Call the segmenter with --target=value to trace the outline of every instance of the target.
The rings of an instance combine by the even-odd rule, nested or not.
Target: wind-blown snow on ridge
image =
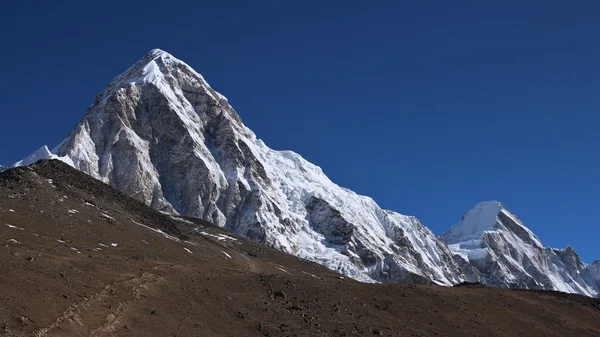
[[[225,97],[213,90],[203,77],[186,64],[164,51],[155,49],[111,82],[97,98],[70,135],[47,156],[69,160],[74,167],[161,211],[202,218],[255,241],[271,245],[286,252],[314,261],[361,281],[437,283],[447,285],[478,278],[472,269],[458,258],[415,218],[383,210],[370,198],[358,195],[331,182],[318,166],[313,165],[294,152],[272,150],[244,125]]]

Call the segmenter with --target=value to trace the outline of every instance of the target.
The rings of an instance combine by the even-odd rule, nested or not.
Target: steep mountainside
[[[597,282],[597,263],[588,267],[570,246],[563,250],[544,247],[538,238],[513,214],[506,209],[501,203],[493,201],[478,204],[466,214],[458,224],[439,238],[447,243],[452,251],[469,261],[471,265],[477,268],[485,280],[486,284],[503,287],[522,289],[542,289],[584,294],[590,296],[598,296],[600,292]]]
[[[240,118],[225,98],[210,87],[203,77],[182,61],[161,50],[154,50],[109,84],[96,99],[69,137],[50,152],[45,146],[17,165],[25,165],[41,158],[57,158],[137,199],[158,210],[205,219],[247,238],[319,263],[361,281],[436,283],[448,285],[468,280],[477,281],[478,275],[450,252],[444,244],[415,218],[383,210],[370,198],[358,195],[331,182],[320,169],[292,151],[273,151],[243,125]]]
[[[582,296],[548,292],[514,291],[484,287],[447,287],[415,285],[366,284],[345,278],[318,265],[240,238],[202,221],[163,214],[58,161],[43,161],[29,167],[12,169],[0,175],[0,336],[25,337],[208,336],[222,337],[349,336],[549,336],[600,336],[600,301]]]

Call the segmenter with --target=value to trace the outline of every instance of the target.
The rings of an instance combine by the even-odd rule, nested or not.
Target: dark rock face
[[[536,238],[534,239],[529,231],[528,231],[521,225],[517,224],[516,220],[509,216],[508,216],[506,212],[498,212],[498,219],[506,229],[513,233],[521,240],[531,246],[537,247],[539,240]]]
[[[347,244],[351,239],[353,235],[355,226],[344,219],[340,212],[334,208],[324,200],[313,196],[311,196],[306,206],[308,224],[317,232],[323,234],[326,240],[332,244],[341,245]]]

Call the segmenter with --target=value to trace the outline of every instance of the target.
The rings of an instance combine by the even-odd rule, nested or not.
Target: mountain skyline
[[[45,144],[58,145],[107,81],[153,47],[162,47],[194,65],[216,89],[228,94],[247,125],[275,149],[292,149],[321,167],[336,183],[373,198],[385,208],[417,216],[438,235],[457,222],[465,211],[482,200],[501,200],[548,245],[559,248],[574,245],[587,263],[598,257],[594,238],[599,235],[595,211],[598,200],[597,116],[596,111],[597,48],[589,44],[598,28],[592,7],[547,5],[542,9],[531,6],[492,8],[484,4],[468,9],[440,4],[440,13],[415,6],[359,8],[347,5],[331,8],[306,3],[292,10],[303,15],[296,19],[285,14],[291,9],[283,5],[228,10],[226,25],[220,17],[195,18],[194,12],[224,12],[215,4],[200,7],[190,4],[181,16],[166,15],[148,25],[154,28],[141,30],[133,17],[152,17],[152,1],[145,6],[122,4],[117,14],[109,5],[91,10],[84,5],[41,5],[33,9],[17,4],[5,4],[1,15],[18,14],[1,19],[5,31],[19,30],[19,34],[2,36],[2,43],[10,52],[0,56],[9,80],[2,83],[2,112],[0,164],[9,165]],[[78,30],[66,25],[67,17],[77,21]],[[103,24],[107,19],[121,23],[118,28]]]
[[[362,282],[417,283],[451,285],[467,282],[479,282],[498,287],[556,290],[595,297],[600,293],[596,262],[592,265],[585,264],[572,248],[556,249],[546,247],[517,217],[498,202],[479,203],[463,217],[460,223],[438,238],[418,218],[383,209],[370,197],[357,194],[332,182],[320,168],[293,152],[272,150],[245,125],[226,97],[214,90],[200,74],[183,61],[160,49],[154,49],[112,80],[68,136],[51,151],[45,145],[15,166],[26,165],[42,159],[58,159],[163,213],[195,217],[212,223],[243,237],[317,263]]]
[[[60,158],[53,154],[51,150],[45,145],[44,145],[26,158],[23,158],[15,163],[10,164],[7,166],[16,166],[29,165],[34,163],[40,159],[54,158],[59,159],[65,161],[71,165],[73,165],[69,158]],[[593,255],[584,260],[588,263],[597,262],[599,257]],[[444,230],[442,227],[441,232],[435,234],[440,235],[446,234],[447,230],[455,225],[459,224],[461,222],[455,222]],[[557,249],[570,248],[572,244],[567,242],[566,245],[563,246],[551,247]],[[155,51],[158,53],[165,53],[165,52],[160,49],[154,49],[151,53]],[[478,204],[489,202],[497,202],[494,200],[487,200],[481,201]],[[6,168],[1,165],[0,166],[0,171]],[[464,215],[468,214],[468,210]],[[167,54],[170,58],[170,54]],[[393,209],[397,211],[399,210]]]
[[[51,150],[45,145],[40,148],[27,157],[11,165],[14,166],[20,166],[29,165],[34,163],[41,159],[59,159],[67,163],[72,166],[75,166],[69,157],[61,157],[54,154],[55,150],[59,148],[61,144],[58,144],[54,150]],[[143,77],[145,78],[157,76],[158,79],[149,81],[155,81],[160,79],[160,72],[157,67],[156,69],[152,68],[146,75],[146,70],[145,68]],[[166,55],[167,58],[172,58],[171,54],[159,49],[154,48],[148,55]],[[121,84],[115,78],[116,83],[111,83],[105,91],[105,95],[111,95],[110,87],[114,85],[117,90]],[[592,255],[591,260],[587,261],[587,263],[598,262],[598,258]],[[109,98],[109,96],[105,96],[101,97],[102,94],[96,97],[96,104],[99,98],[105,100]],[[488,201],[480,201],[475,207],[480,204],[483,204],[491,202],[498,202],[494,200]],[[446,230],[444,230],[440,233],[437,233],[436,236],[443,235],[447,235]],[[135,81],[139,80],[138,78],[130,79],[125,77],[125,81]],[[225,97],[213,91],[213,94],[227,100]],[[567,250],[572,246],[569,242],[565,246]],[[563,248],[563,247],[551,247],[559,250]],[[457,222],[453,224],[458,226],[461,222]],[[473,210],[471,209],[465,213],[465,215]],[[176,62],[181,62],[181,61],[175,58]],[[124,72],[121,76],[127,76]],[[458,253],[452,249],[451,249],[454,253]],[[0,171],[2,168],[0,165]]]

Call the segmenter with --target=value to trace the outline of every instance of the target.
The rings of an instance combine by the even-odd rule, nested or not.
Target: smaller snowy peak
[[[535,234],[524,225],[515,215],[505,208],[503,204],[497,201],[488,201],[479,203],[466,213],[458,224],[454,226],[447,232],[441,235],[441,239],[448,244],[453,244],[480,240],[486,233],[499,231],[512,233],[526,243],[539,248],[543,248],[542,244]]]
[[[24,159],[13,164],[13,167],[26,166],[34,164],[40,160],[47,159],[57,159],[62,161],[66,163],[71,166],[75,166],[74,165],[71,159],[67,157],[61,157],[56,155],[52,153],[46,145],[44,145]]]
[[[44,159],[51,159],[53,155],[46,145],[44,145],[24,159],[15,163],[13,167],[23,166],[27,166],[33,164],[38,161]]]
[[[458,224],[440,237],[454,254],[461,256],[479,271],[488,285],[521,289],[541,289],[583,294],[589,296],[598,296],[598,278],[594,277],[596,270],[585,265],[571,246],[561,249],[545,248],[537,236],[499,202],[493,201],[478,204],[466,213]]]
[[[501,203],[497,201],[487,201],[478,203],[464,215],[459,223],[454,226],[446,233],[442,235],[442,239],[448,244],[480,239],[485,232],[488,231],[493,230],[495,225],[497,224],[498,214],[502,211],[503,207]]]
[[[0,172],[4,171],[8,169],[8,167],[1,165],[0,166]]]

